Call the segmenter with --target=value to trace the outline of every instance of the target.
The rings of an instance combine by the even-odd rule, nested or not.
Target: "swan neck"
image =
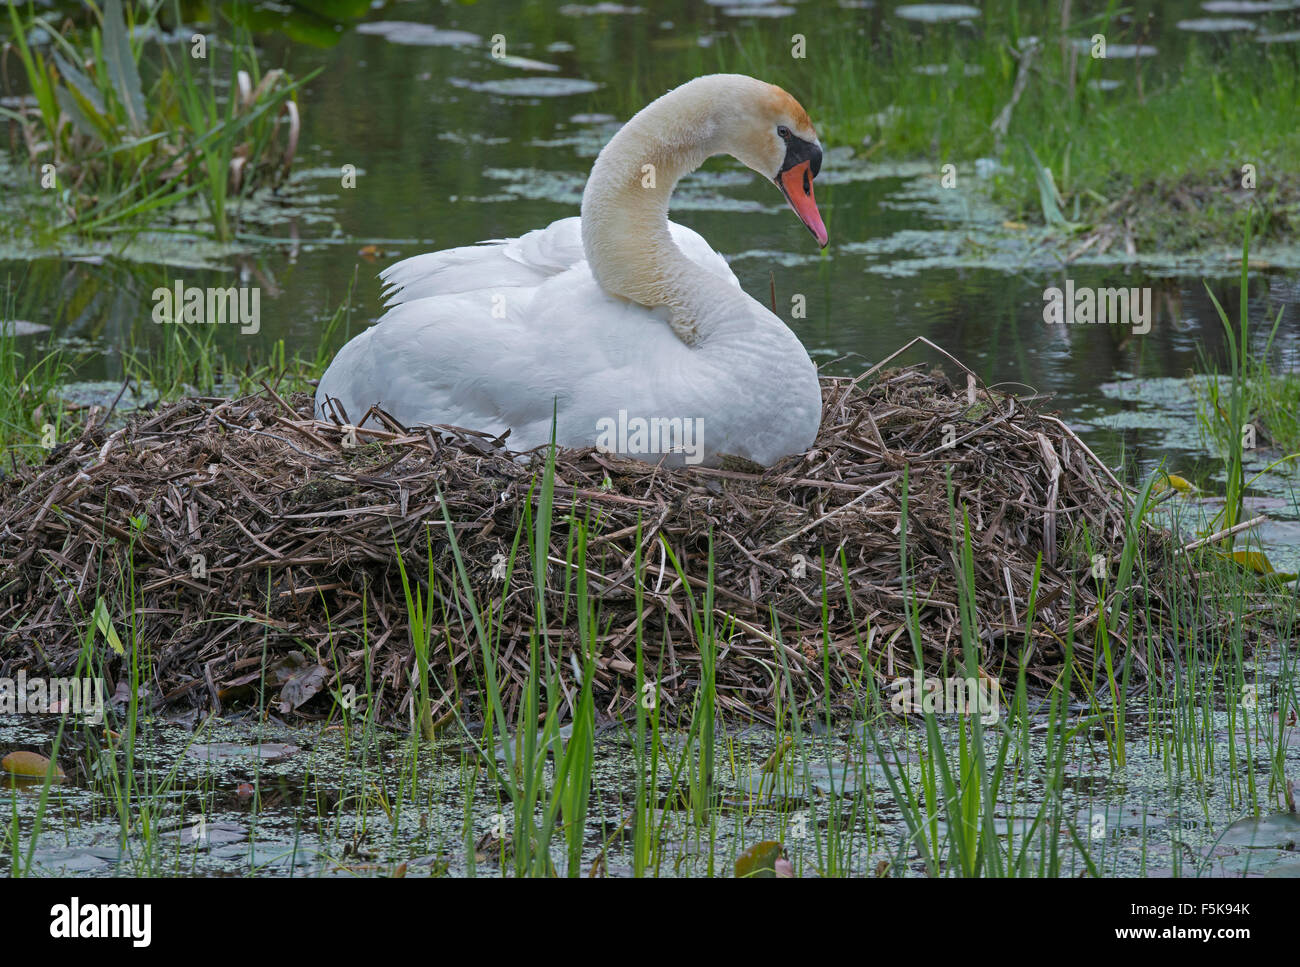
[[[717,287],[718,277],[687,258],[672,240],[667,219],[670,198],[679,179],[700,166],[710,156],[726,152],[718,137],[719,126],[715,98],[694,96],[681,87],[650,104],[619,130],[598,156],[584,192],[582,207],[582,234],[585,254],[596,280],[606,291],[649,307],[668,307],[674,329],[688,342],[694,342],[698,302],[707,287]]]

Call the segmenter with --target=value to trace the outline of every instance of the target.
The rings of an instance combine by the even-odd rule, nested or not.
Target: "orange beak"
[[[796,214],[813,235],[822,249],[828,245],[828,234],[814,199],[812,173],[809,161],[803,161],[782,171],[775,180]]]

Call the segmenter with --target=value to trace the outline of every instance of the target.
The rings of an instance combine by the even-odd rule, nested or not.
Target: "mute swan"
[[[695,231],[667,221],[668,201],[678,179],[715,154],[729,154],[775,183],[822,248],[828,236],[815,202],[812,183],[820,168],[822,149],[803,107],[781,88],[744,75],[720,74],[698,77],[655,100],[626,123],[600,152],[585,188],[580,214],[518,237],[411,257],[383,271],[389,308],[383,319],[342,347],[319,383],[315,404],[319,418],[357,422],[376,403],[404,424],[449,424],[496,433],[511,431],[506,446],[521,452],[550,443],[554,413],[556,442],[565,447],[589,446],[650,462],[716,464],[726,454],[764,465],[812,446],[820,422],[821,397],[816,368],[794,333],[770,310],[744,292],[730,267]]]

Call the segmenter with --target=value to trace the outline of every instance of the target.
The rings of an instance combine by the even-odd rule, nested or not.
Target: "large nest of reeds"
[[[912,672],[916,623],[925,670],[954,673],[963,648],[962,601],[983,674],[1014,683],[1022,663],[1030,689],[1048,689],[1062,679],[1067,638],[1072,642],[1076,683],[1099,673],[1101,622],[1119,664],[1128,648],[1137,679],[1174,645],[1160,632],[1166,602],[1140,576],[1115,589],[1133,498],[1065,424],[1009,396],[914,366],[823,380],[824,416],[815,449],[768,469],[667,469],[587,450],[557,453],[541,628],[533,568],[545,457],[515,458],[486,436],[465,431],[406,429],[379,415],[354,433],[311,419],[311,398],[266,392],[240,399],[185,399],[111,432],[93,424],[38,466],[12,467],[0,487],[0,674],[72,675],[90,631],[111,686],[129,667],[104,644],[108,630],[141,649],[153,705],[220,710],[265,699],[278,714],[325,715],[337,697],[358,693],[385,721],[406,722],[417,694],[407,591],[427,604],[432,717],[482,714],[484,659],[474,614],[489,640],[505,702],[515,703],[529,676],[530,646],[539,645],[543,674],[559,674],[568,702],[578,669],[580,565],[592,611],[597,709],[606,716],[628,715],[636,698],[635,661],[639,627],[645,672],[668,719],[688,714],[703,675],[701,634],[716,646],[716,699],[724,712],[765,721],[790,701],[851,705],[872,678],[879,686]],[[1146,546],[1167,539],[1146,526],[1135,537]]]

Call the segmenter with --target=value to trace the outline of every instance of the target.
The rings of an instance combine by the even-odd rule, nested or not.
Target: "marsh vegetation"
[[[38,716],[0,705],[0,756],[6,756],[0,867],[7,874],[968,876],[1295,875],[1297,735],[1297,367],[1299,11],[1277,4],[1230,29],[1198,5],[988,3],[974,15],[931,22],[887,4],[585,6],[545,4],[135,4],[9,4],[0,16],[0,280],[0,677],[102,678],[103,719],[63,706]],[[392,425],[353,446],[306,419],[301,399],[341,343],[379,315],[378,269],[400,256],[509,235],[575,212],[591,160],[622,120],[674,83],[720,69],[780,82],[808,107],[827,150],[817,192],[834,242],[823,255],[800,250],[771,186],[722,161],[684,179],[672,212],[725,254],[745,287],[789,321],[831,385],[859,384],[874,404],[831,419],[822,454],[783,479],[695,472],[663,479],[544,452],[521,466],[479,438],[427,439]],[[1150,326],[1045,324],[1044,290],[1066,284],[1151,290]],[[259,288],[261,326],[154,325],[155,292],[177,286]],[[996,695],[996,714],[954,714],[925,700],[927,679]],[[957,467],[941,458],[945,422],[969,449]],[[201,577],[189,552],[208,541]]]

